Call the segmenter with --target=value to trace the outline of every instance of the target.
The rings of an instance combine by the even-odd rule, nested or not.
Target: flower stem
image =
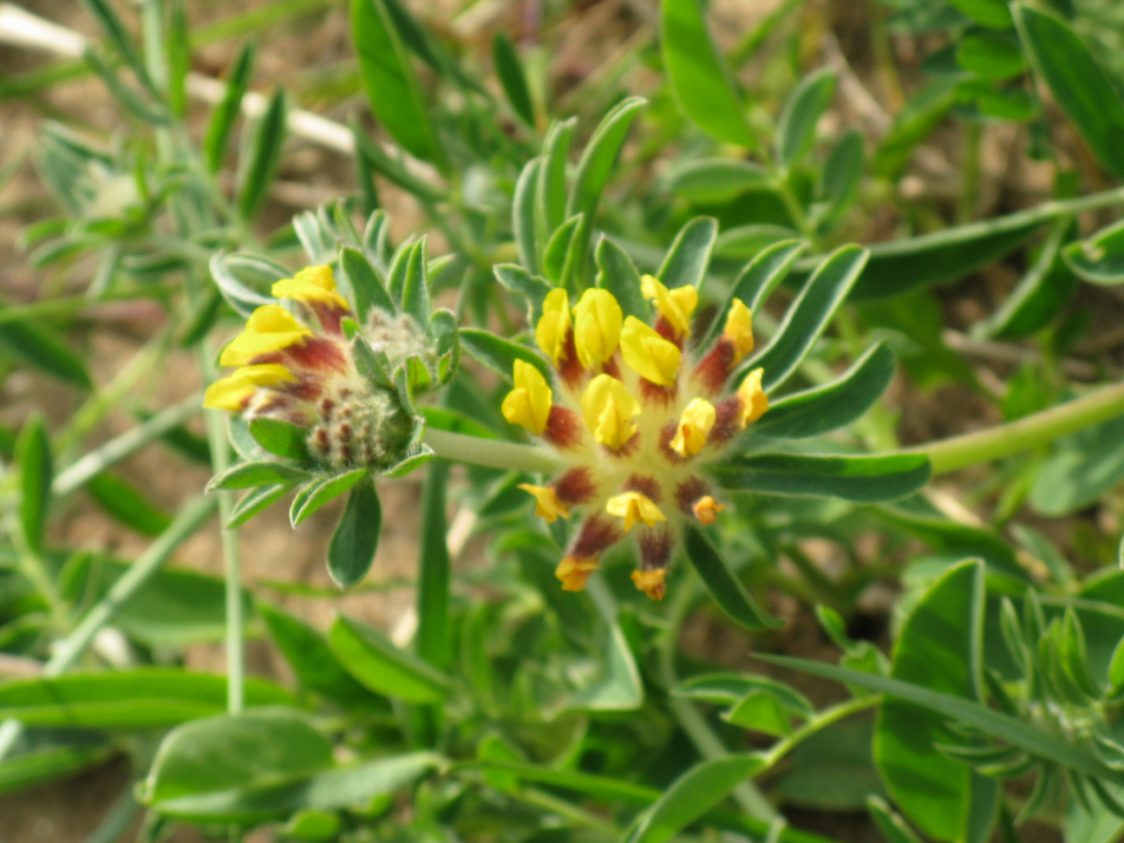
[[[942,474],[980,463],[990,462],[1048,444],[1064,436],[1124,415],[1124,383],[1101,388],[1071,401],[1011,422],[980,431],[906,449],[904,453],[923,453],[929,457],[934,474]]]
[[[495,440],[430,428],[426,430],[424,441],[440,458],[491,468],[547,473],[553,473],[561,468],[561,463],[551,452],[539,447]]]

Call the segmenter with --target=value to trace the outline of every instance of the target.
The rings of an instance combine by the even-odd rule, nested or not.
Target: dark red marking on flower
[[[654,502],[658,504],[661,498],[660,486],[654,478],[648,476],[633,474],[627,480],[624,485],[625,490],[638,492],[644,495]]]
[[[285,362],[300,368],[315,371],[329,371],[344,372],[347,368],[347,360],[343,350],[338,343],[326,338],[318,337],[309,337],[300,342],[288,347],[280,352]]]
[[[315,449],[322,453],[327,453],[330,449],[330,441],[328,429],[322,426],[318,426],[314,430],[311,437],[312,444]]]
[[[318,410],[319,409],[320,418],[325,421],[330,421],[336,406],[334,401],[329,397],[325,397],[321,399]]]
[[[665,527],[661,529],[652,529],[644,531],[639,537],[639,543],[641,554],[640,570],[646,570],[662,569],[668,566],[673,545],[673,541],[671,531]]]
[[[682,512],[688,515],[693,515],[693,509],[695,502],[708,493],[709,489],[706,483],[699,478],[693,477],[678,485],[675,492],[676,504]]]
[[[603,450],[614,457],[627,457],[633,455],[639,447],[641,436],[637,430],[627,441],[617,448],[611,448],[603,445]]]
[[[716,445],[725,443],[742,431],[740,420],[742,411],[742,403],[740,398],[735,395],[724,399],[715,405],[716,419],[708,438],[708,444]]]
[[[664,387],[651,382],[643,378],[640,378],[640,389],[641,397],[645,402],[663,407],[669,406],[674,399],[676,392],[676,386]]]
[[[584,370],[577,355],[572,329],[568,329],[563,345],[563,351],[557,367],[560,377],[572,388],[576,388],[581,382],[584,377]]]
[[[677,347],[682,348],[682,343],[683,337],[679,335],[672,324],[664,317],[664,316],[658,315],[654,325],[654,330],[663,338],[676,345]]]
[[[621,535],[620,530],[615,522],[599,515],[592,515],[582,524],[579,534],[567,554],[568,556],[589,557],[599,556],[604,550],[620,539]]]
[[[285,384],[281,387],[281,391],[292,397],[304,402],[310,403],[319,398],[322,392],[322,386],[319,380],[314,378],[301,378],[296,381]]]
[[[554,484],[555,493],[561,502],[567,504],[578,504],[586,502],[592,498],[596,491],[595,485],[588,469],[583,467],[568,470]]]
[[[711,351],[707,353],[697,365],[692,377],[713,395],[722,391],[732,371],[735,361],[735,348],[731,341],[723,337],[717,340]]]
[[[609,359],[605,361],[602,368],[602,372],[611,376],[619,380],[621,379],[621,372],[616,353],[614,353]]]
[[[575,412],[564,407],[553,405],[550,410],[546,426],[542,434],[546,440],[560,447],[574,447],[581,441],[582,433],[581,421]]]
[[[676,464],[685,462],[685,459],[672,449],[671,444],[676,434],[678,426],[675,422],[669,422],[660,430],[659,447],[661,453],[668,461]]]
[[[342,318],[351,314],[350,309],[342,309],[337,305],[329,302],[311,301],[308,305],[321,325],[325,332],[336,335],[340,335]]]

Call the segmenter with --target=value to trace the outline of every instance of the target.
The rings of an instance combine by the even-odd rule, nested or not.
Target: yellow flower
[[[619,304],[609,291],[599,289],[587,289],[574,307],[574,341],[579,360],[584,368],[591,369],[601,365],[615,353],[619,341],[623,314]]]
[[[276,385],[281,383],[294,381],[295,377],[285,366],[278,364],[260,364],[244,366],[230,375],[212,383],[206,390],[204,398],[204,407],[239,412],[258,387]]]
[[[330,304],[342,310],[350,310],[350,304],[338,293],[331,267],[326,265],[306,267],[299,271],[293,278],[281,280],[273,284],[271,291],[276,298],[294,300],[309,304],[317,303]]]
[[[634,491],[629,491],[614,496],[608,499],[605,509],[608,514],[623,519],[623,526],[626,533],[630,531],[637,521],[641,521],[649,527],[666,520],[666,516],[654,502],[644,494]]]
[[[759,368],[751,371],[742,382],[737,391],[737,395],[741,403],[740,423],[743,428],[762,416],[768,408],[768,399],[763,389],[762,384],[763,369]]]
[[[701,524],[706,525],[713,524],[717,518],[717,514],[724,510],[725,506],[717,501],[709,494],[698,499],[692,506],[692,512]]]
[[[249,318],[245,329],[223,349],[219,362],[223,366],[241,366],[251,362],[254,358],[284,349],[299,342],[313,333],[279,305],[265,305],[256,309]]]
[[[665,595],[666,568],[650,570],[636,570],[631,573],[631,578],[636,588],[653,600],[662,600]]]
[[[599,560],[595,557],[565,556],[555,570],[555,576],[562,582],[562,590],[576,592],[584,590],[591,574],[597,570]]]
[[[723,334],[724,338],[730,341],[735,351],[735,362],[740,360],[753,351],[755,343],[752,328],[752,311],[739,299],[734,299],[727,315]]]
[[[569,518],[570,514],[568,507],[560,501],[553,487],[523,483],[517,487],[531,494],[536,499],[536,515],[543,518],[547,523],[553,523],[558,517]]]
[[[681,457],[687,458],[697,455],[706,444],[708,436],[716,421],[716,410],[713,404],[702,398],[694,398],[686,407],[680,417],[675,435],[670,444],[671,449]]]
[[[565,289],[555,288],[543,300],[543,312],[535,329],[535,339],[538,346],[557,367],[565,351],[565,342],[571,327],[571,318],[568,297]]]
[[[508,422],[519,425],[536,434],[541,434],[546,428],[552,405],[553,394],[544,377],[535,366],[522,360],[515,360],[514,365],[514,389],[508,393],[502,404],[501,410],[504,417]]]
[[[659,386],[667,387],[675,385],[678,374],[681,356],[679,348],[673,343],[663,338],[653,329],[635,317],[630,316],[625,320],[621,336],[621,348],[625,362],[645,379]]]
[[[612,450],[616,450],[627,444],[638,428],[632,420],[641,413],[641,406],[620,381],[607,374],[600,374],[591,380],[581,398],[582,413],[585,424],[597,442]]]
[[[698,292],[694,286],[686,285],[670,290],[652,275],[645,275],[641,280],[641,288],[643,296],[654,301],[660,314],[672,327],[677,337],[682,337],[689,333],[691,316],[698,304]]]

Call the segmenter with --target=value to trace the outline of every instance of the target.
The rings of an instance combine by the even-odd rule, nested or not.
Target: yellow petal
[[[624,531],[628,533],[638,520],[650,527],[659,522],[666,521],[666,517],[660,509],[652,500],[642,493],[634,491],[630,491],[612,497],[607,501],[605,509],[608,514],[622,519]]]
[[[571,327],[571,318],[568,297],[565,289],[555,288],[543,300],[543,311],[535,330],[535,339],[538,346],[552,361],[557,366],[560,362],[565,351],[565,343]]]
[[[655,302],[658,312],[672,327],[678,337],[686,336],[690,329],[690,319],[698,303],[698,293],[694,286],[686,285],[670,290],[652,275],[646,275],[641,280],[642,294]]]
[[[567,518],[571,515],[568,507],[560,501],[553,487],[523,483],[517,487],[531,494],[536,499],[536,515],[543,518],[547,523],[552,523],[560,517]]]
[[[558,565],[554,575],[561,581],[563,590],[576,592],[584,590],[590,575],[598,569],[598,559],[594,557],[588,557],[566,556]]]
[[[508,422],[519,425],[536,434],[540,434],[545,430],[551,410],[553,394],[545,379],[536,367],[522,360],[516,360],[514,364],[514,389],[507,394],[501,407],[502,414]]]
[[[652,328],[635,317],[630,316],[625,320],[621,335],[621,349],[625,362],[643,378],[657,385],[667,387],[675,384],[678,374],[681,356],[679,348],[673,343],[663,338]]]
[[[597,442],[613,450],[619,449],[627,443],[636,432],[637,427],[633,420],[641,411],[640,404],[620,381],[607,374],[601,374],[592,379],[584,391],[581,401],[583,420]]]
[[[737,395],[741,403],[741,410],[740,423],[743,428],[762,416],[768,408],[768,399],[763,389],[762,384],[763,369],[759,368],[751,371],[742,382],[737,391]]]
[[[254,384],[236,373],[216,381],[209,385],[205,392],[203,406],[207,408],[225,410],[231,412],[240,412],[249,398],[255,393],[256,389]]]
[[[714,523],[718,514],[725,509],[724,505],[716,501],[712,496],[707,495],[698,499],[692,506],[692,511],[697,520],[704,525],[709,525]]]
[[[574,308],[574,338],[577,355],[582,366],[587,369],[598,367],[611,357],[615,352],[619,341],[623,314],[619,304],[610,292],[602,289],[587,289]]]
[[[670,444],[671,449],[681,457],[687,458],[697,455],[705,446],[710,432],[716,422],[716,410],[713,404],[703,398],[694,398],[686,407],[680,417],[675,435]]]
[[[222,366],[239,366],[247,364],[256,357],[282,350],[313,334],[283,308],[277,305],[266,305],[256,309],[251,315],[244,330],[239,334],[223,349],[219,362]]]
[[[636,570],[631,573],[631,578],[636,588],[654,600],[663,600],[665,593],[666,569],[654,569],[652,570]]]
[[[294,300],[306,303],[319,303],[330,304],[342,310],[350,310],[350,304],[338,292],[331,267],[327,265],[306,267],[299,271],[293,278],[280,280],[273,285],[271,291],[276,298]]]
[[[735,351],[735,361],[739,361],[753,350],[755,343],[752,328],[752,311],[739,299],[735,299],[732,303],[726,319],[723,336],[732,343]]]

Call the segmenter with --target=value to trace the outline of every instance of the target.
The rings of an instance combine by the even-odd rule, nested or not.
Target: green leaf
[[[832,70],[825,68],[806,76],[788,97],[780,114],[777,135],[776,155],[780,163],[787,169],[799,163],[810,150],[815,139],[815,131],[820,119],[830,105],[835,93],[836,77]]]
[[[14,793],[41,783],[61,779],[93,765],[103,763],[114,755],[114,749],[99,742],[92,744],[86,744],[54,746],[3,759],[0,763],[0,795]]]
[[[85,0],[84,4],[104,31],[114,49],[120,57],[132,70],[140,82],[151,92],[155,92],[155,87],[149,75],[143,59],[134,39],[107,0]]]
[[[790,307],[769,346],[759,355],[742,365],[742,371],[760,367],[764,368],[763,384],[767,392],[774,390],[792,374],[824,330],[837,309],[855,284],[867,263],[868,251],[860,246],[850,245],[841,247],[829,256],[806,283],[800,294]]]
[[[664,843],[677,839],[681,832],[723,800],[737,787],[751,778],[765,764],[759,757],[747,755],[732,755],[701,762],[676,779],[652,807],[639,816],[625,838],[626,843]]]
[[[377,549],[381,526],[381,507],[372,481],[363,481],[350,490],[345,510],[329,544],[328,555],[328,572],[334,582],[341,588],[348,588],[360,582],[371,567]]]
[[[445,697],[450,682],[442,673],[411,654],[399,648],[379,632],[339,614],[329,631],[328,642],[331,651],[347,671],[366,687],[380,694],[412,703],[438,703]]]
[[[860,456],[841,456],[794,454],[775,454],[734,458],[711,468],[710,472],[720,487],[733,491],[753,491],[766,494],[835,497],[855,502],[868,503],[898,499],[916,491],[926,484],[930,476],[929,462],[924,455],[903,454]]]
[[[330,843],[338,838],[342,829],[342,821],[338,813],[319,809],[304,809],[294,814],[279,832],[283,840],[297,840],[303,843]]]
[[[52,452],[43,416],[36,414],[24,424],[16,443],[15,457],[19,467],[19,524],[24,543],[33,554],[40,555],[44,547],[45,530],[54,474]]]
[[[224,299],[241,317],[248,318],[258,306],[276,304],[276,300],[269,294],[272,284],[289,276],[286,268],[267,259],[238,255],[220,254],[213,255],[209,264],[210,273]]]
[[[59,677],[19,680],[0,683],[0,716],[18,719],[27,726],[106,729],[138,729],[172,725],[223,711],[226,705],[227,679],[220,675],[188,672],[180,668],[134,668],[96,673],[74,673]],[[246,701],[251,706],[289,703],[292,698],[283,688],[265,680],[249,676],[246,680]]]
[[[960,840],[970,815],[972,768],[932,750],[936,744],[959,744],[963,740],[947,728],[944,717],[918,706],[887,699],[879,711],[875,736],[875,759],[889,793],[900,808],[924,833],[941,840]],[[984,600],[984,567],[979,561],[969,560],[951,568],[927,589],[905,620],[895,644],[891,677],[953,696],[978,700],[982,683],[982,647]]]
[[[262,448],[274,455],[299,462],[309,459],[309,454],[306,443],[307,434],[305,429],[299,426],[282,420],[263,417],[259,417],[250,420],[248,427],[251,436]]]
[[[119,522],[126,525],[144,535],[151,536],[159,535],[171,522],[170,515],[150,503],[149,497],[117,475],[104,472],[92,478],[84,488],[105,512]]]
[[[416,75],[403,48],[399,35],[389,15],[386,3],[381,0],[350,0],[351,33],[363,84],[372,111],[389,134],[406,150],[416,157],[429,161],[440,161],[442,156]]]
[[[1020,75],[1026,68],[1026,62],[1016,40],[1005,35],[990,33],[974,33],[963,38],[956,49],[956,60],[959,66],[983,78],[995,80],[1004,80]]]
[[[369,691],[341,666],[322,635],[299,619],[268,603],[258,602],[257,609],[271,638],[292,670],[301,685],[318,693],[333,703],[371,708],[376,702]]]
[[[882,798],[872,794],[867,800],[867,807],[873,821],[888,843],[922,843],[901,817],[894,813]]]
[[[767,413],[751,425],[751,434],[791,439],[813,437],[844,427],[863,415],[875,404],[892,381],[895,370],[894,355],[884,343],[877,343],[847,372],[838,379],[825,385],[787,396],[771,404]]]
[[[539,259],[540,241],[546,240],[546,231],[540,232],[537,223],[537,193],[542,167],[542,158],[532,158],[522,169],[516,183],[512,206],[512,226],[520,261],[527,272],[539,272],[542,267]],[[541,245],[545,249],[545,241]]]
[[[595,261],[599,269],[594,284],[599,288],[606,289],[616,298],[625,314],[630,314],[646,320],[650,313],[651,308],[642,295],[640,274],[629,255],[617,244],[603,235],[598,242],[595,251]]]
[[[340,495],[350,491],[356,484],[364,480],[370,474],[367,468],[357,468],[343,473],[316,479],[307,484],[294,496],[290,509],[290,522],[294,528],[325,505]]]
[[[505,33],[498,31],[493,35],[492,50],[493,64],[503,90],[514,111],[528,127],[534,128],[535,124],[534,108],[525,76],[515,47]]]
[[[860,810],[869,796],[884,793],[871,754],[873,727],[871,719],[864,717],[849,719],[822,727],[796,744],[786,755],[783,767],[770,782],[770,795],[779,803],[796,808],[821,811],[848,812]]]
[[[208,491],[248,488],[297,480],[306,479],[309,475],[305,470],[279,462],[269,461],[242,463],[234,466],[212,479],[207,486]]]
[[[238,205],[239,211],[244,219],[249,219],[264,199],[280,159],[286,128],[286,100],[284,90],[279,88],[271,98],[264,112],[252,125],[239,170]]]
[[[551,376],[547,363],[536,350],[500,337],[485,330],[474,328],[461,328],[459,332],[462,345],[467,353],[510,383],[513,376],[513,365],[516,360],[522,360],[534,366],[549,380]]]
[[[1082,279],[1091,283],[1103,286],[1113,286],[1124,284],[1124,221],[1120,221],[1098,232],[1085,240],[1069,244],[1061,252],[1067,266]]]
[[[422,500],[422,532],[419,551],[417,652],[424,661],[440,669],[445,669],[451,660],[451,643],[449,616],[450,590],[450,555],[448,546],[446,508],[450,465],[446,461],[431,464],[423,487]]]
[[[805,696],[791,687],[773,678],[754,675],[724,672],[701,674],[690,677],[673,689],[673,695],[731,707],[751,693],[766,693],[776,699],[784,709],[803,718],[814,715],[815,709]]]
[[[738,159],[713,158],[690,161],[674,168],[668,179],[668,190],[691,201],[701,203],[719,203],[728,201],[746,192],[771,185],[771,177],[767,170],[754,162]]]
[[[664,65],[674,95],[684,113],[703,131],[719,140],[752,149],[756,144],[745,117],[744,108],[729,72],[708,30],[698,0],[662,0],[660,35]]]
[[[419,199],[434,201],[445,201],[448,197],[447,191],[411,170],[407,167],[400,156],[393,155],[385,150],[381,144],[367,135],[366,130],[356,121],[352,121],[352,135],[355,139],[357,158],[362,159],[367,167]]]
[[[800,237],[799,232],[790,227],[768,223],[754,223],[726,229],[719,236],[715,245],[715,252],[717,256],[730,261],[750,260],[754,258],[762,251],[782,241],[790,241]]]
[[[724,717],[731,724],[749,730],[777,737],[782,737],[791,733],[793,728],[789,715],[774,696],[764,691],[752,691],[740,700]]]
[[[1011,14],[1004,0],[949,0],[955,7],[968,17],[984,26],[1000,29],[1008,29],[1011,25]]]
[[[570,218],[552,234],[545,247],[542,260],[544,274],[555,286],[573,289],[575,280],[583,265],[586,255],[585,247],[588,241],[588,229],[583,215],[579,214]]]
[[[734,622],[745,629],[752,630],[780,626],[781,622],[762,611],[730,571],[704,533],[694,526],[687,526],[684,531],[686,555],[713,599]]]
[[[592,136],[579,161],[571,193],[568,200],[565,216],[569,218],[582,213],[587,221],[587,232],[592,225],[601,195],[612,174],[629,129],[632,123],[648,102],[640,97],[630,97],[621,102],[606,114]]]
[[[562,224],[565,218],[566,200],[566,165],[576,123],[575,117],[552,123],[543,143],[542,166],[539,173],[536,208],[536,230],[538,239],[545,240],[548,232],[553,231]]]
[[[406,269],[401,298],[402,309],[411,316],[422,329],[428,328],[432,314],[427,267],[427,240],[423,237],[411,249]]]
[[[1081,38],[1067,23],[1054,15],[1038,11],[1019,2],[1013,5],[1016,26],[1036,70],[1048,85],[1059,107],[1066,113],[1102,165],[1118,178],[1124,178],[1124,150],[1119,140],[1124,134],[1124,102],[1113,83]]]
[[[1057,517],[1072,513],[1091,505],[1124,480],[1124,418],[1117,418],[1058,440],[1055,451],[1042,465],[1031,488],[1029,499],[1031,506],[1040,514]]]
[[[785,278],[805,245],[799,241],[789,240],[776,243],[765,248],[742,270],[733,283],[729,299],[717,313],[701,344],[704,347],[712,342],[724,328],[726,317],[734,300],[739,298],[755,313],[763,306],[768,296]]]
[[[384,281],[378,272],[362,252],[352,247],[343,247],[340,251],[339,261],[343,276],[350,290],[358,319],[362,321],[367,318],[372,309],[379,309],[389,314],[394,314],[396,308],[386,289]]]
[[[718,226],[716,219],[701,216],[686,223],[677,235],[657,273],[657,277],[668,287],[689,286],[701,288],[705,278],[707,269],[717,236]]]
[[[224,527],[228,529],[233,529],[247,522],[273,504],[290,491],[295,484],[295,481],[287,481],[273,485],[264,485],[253,489],[241,497],[232,508]]]
[[[541,311],[541,304],[546,295],[553,289],[552,285],[542,278],[515,264],[498,264],[493,267],[493,273],[497,281],[508,290],[526,299],[533,323]]]
[[[68,346],[59,334],[40,321],[0,321],[0,350],[39,370],[59,379],[88,389],[92,387],[92,382],[83,362]],[[5,308],[0,303],[0,313]]]
[[[256,53],[256,43],[251,40],[243,44],[232,67],[222,98],[212,113],[203,141],[202,148],[207,169],[212,173],[216,173],[221,169],[226,153],[228,141],[233,125],[241,110],[241,104],[249,85]]]
[[[836,220],[852,205],[858,196],[864,164],[864,139],[861,131],[852,128],[844,134],[832,149],[825,164],[822,176],[822,191],[828,205],[822,218],[829,222]]]

